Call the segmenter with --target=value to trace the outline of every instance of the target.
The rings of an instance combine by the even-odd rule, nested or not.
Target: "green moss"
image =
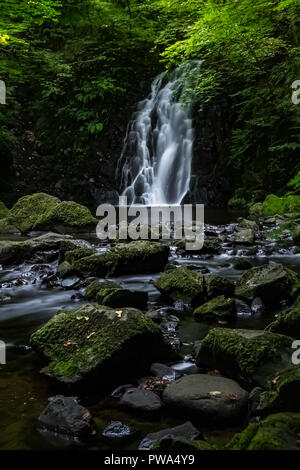
[[[9,210],[6,206],[1,200],[0,202],[0,219],[4,218],[8,216],[10,211]]]
[[[262,215],[266,216],[283,215],[294,212],[299,213],[300,211],[300,196],[290,195],[281,198],[272,194],[267,196],[267,197],[263,203],[262,210]]]
[[[101,287],[102,284],[104,283],[98,280],[94,280],[87,286],[85,294],[85,299],[90,300],[96,300],[97,293],[98,293]],[[116,288],[119,288],[119,284],[114,283],[111,281],[105,281],[105,283],[107,283],[115,285]]]
[[[292,413],[280,413],[278,414],[271,415],[261,422],[251,424],[242,432],[234,436],[230,442],[226,447],[227,450],[298,450],[297,442],[300,429],[300,414]]]
[[[242,197],[239,197],[235,195],[228,201],[228,208],[231,209],[246,209],[248,204],[246,200]]]
[[[209,299],[214,298],[220,295],[224,295],[225,297],[229,297],[233,295],[234,291],[234,282],[232,282],[232,281],[217,275],[211,275],[206,277],[206,285],[207,295]]]
[[[274,333],[263,331],[215,328],[210,330],[202,342],[199,358],[201,364],[201,357],[213,359],[217,362],[220,361],[220,367],[222,371],[222,363],[227,365],[235,375],[240,375],[247,381],[252,382],[252,377],[261,365],[268,361],[280,357],[283,349],[287,348],[291,348],[292,338]]]
[[[80,249],[88,249],[86,248],[92,249],[91,245],[87,241],[78,239],[67,238],[63,240],[62,241],[60,245],[59,258],[59,262],[61,262],[65,260],[65,254],[66,252],[75,250]]]
[[[9,218],[2,218],[4,219],[0,219],[0,233],[5,234],[20,234],[20,232],[18,228],[11,223]]]
[[[299,394],[300,386],[300,366],[292,366],[283,370],[270,379],[267,385],[267,389],[261,396],[259,407],[259,412],[265,415],[272,413],[283,411],[292,411],[299,412],[300,410]]]
[[[256,203],[251,206],[250,206],[249,210],[249,214],[252,216],[257,217],[261,217],[263,214],[263,203]]]
[[[124,309],[120,312],[103,306],[85,305],[84,307],[71,311],[61,311],[40,329],[33,334],[30,340],[32,346],[40,354],[49,360],[49,365],[44,368],[43,372],[65,382],[76,382],[88,373],[104,364],[106,360],[114,358],[117,351],[121,352],[127,341],[132,340],[139,336],[148,334],[160,337],[160,328],[138,310],[134,309]]]
[[[270,327],[270,331],[283,334],[297,338],[300,337],[300,295],[295,302],[290,308],[286,309],[277,316],[276,320],[272,323]]]
[[[34,225],[34,229],[44,230],[53,229],[65,231],[69,228],[71,229],[88,230],[96,228],[97,220],[91,213],[88,208],[72,201],[64,201],[59,204],[50,208],[41,215],[36,221]]]
[[[202,274],[184,267],[180,267],[170,271],[165,272],[155,283],[155,287],[167,298],[174,301],[199,302],[203,301],[205,293],[204,278]]]
[[[110,289],[102,289],[98,292],[97,297],[98,303],[107,306],[115,308],[120,307],[130,307],[137,308],[142,310],[146,309],[148,300],[148,295],[146,292],[138,291],[132,291],[125,289],[121,288],[117,289],[112,288]]]
[[[21,232],[25,233],[35,228],[37,220],[50,210],[54,209],[60,203],[59,199],[50,195],[43,193],[36,193],[36,194],[25,196],[19,199],[12,208],[9,215],[8,219],[10,223],[16,226]]]
[[[293,230],[292,232],[293,240],[296,244],[300,244],[300,225],[297,225]]]
[[[205,238],[204,241],[203,247],[199,250],[190,250],[191,252],[192,253],[211,254],[217,254],[220,252],[221,248],[221,243],[219,239],[215,238]],[[188,252],[189,251],[186,247],[187,242],[192,244],[193,240],[183,239],[176,241],[175,245],[179,250]]]
[[[207,319],[226,319],[235,317],[236,311],[235,300],[231,298],[226,298],[223,296],[218,296],[194,310],[194,316],[197,321],[201,321]]]
[[[93,255],[95,252],[95,250],[88,248],[77,248],[77,249],[65,252],[65,261],[69,262],[71,265],[76,261],[82,258],[84,258]]]

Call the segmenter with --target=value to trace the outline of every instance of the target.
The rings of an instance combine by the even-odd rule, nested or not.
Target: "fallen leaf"
[[[209,371],[208,370],[207,375],[212,376],[216,376],[220,375],[220,371],[218,370],[210,370],[212,371]]]
[[[221,392],[219,391],[213,391],[208,393],[212,396],[217,396],[221,395]]]
[[[69,347],[67,346],[78,344],[75,342],[73,342],[69,340],[64,343],[64,347]]]
[[[272,381],[272,383],[276,385],[280,377],[281,376],[279,376],[275,377]]]
[[[228,322],[224,320],[220,320],[219,319],[218,324],[223,325],[227,325],[228,323]]]
[[[237,398],[237,396],[233,394],[229,394],[228,393],[227,398],[233,401],[235,401]]]
[[[123,311],[121,310],[119,310],[117,311],[116,312],[117,315],[120,319],[122,316]]]
[[[89,338],[95,334],[95,330],[94,332],[92,332],[89,334],[88,335],[86,338],[89,339],[91,339]]]
[[[85,420],[90,417],[90,412],[88,411],[82,415],[82,419]]]

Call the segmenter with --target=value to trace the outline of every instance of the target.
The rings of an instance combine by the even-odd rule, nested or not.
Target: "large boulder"
[[[272,194],[267,196],[267,197],[263,203],[262,208],[262,215],[265,216],[284,215],[288,213],[300,213],[300,196],[294,195],[289,195],[281,198]]]
[[[234,378],[248,387],[258,385],[263,386],[267,383],[268,379],[282,369],[289,366],[291,362],[292,347],[293,339],[286,336],[273,333],[267,331],[215,328],[210,330],[201,343],[197,356],[196,362],[199,367],[206,367],[219,370],[227,376]]]
[[[221,295],[224,295],[225,297],[229,297],[233,296],[234,292],[235,286],[234,282],[230,280],[217,275],[211,275],[206,277],[206,285],[207,295],[208,299],[212,299]]]
[[[106,307],[89,304],[71,311],[60,311],[40,329],[32,334],[30,342],[32,346],[49,364],[43,368],[42,372],[62,382],[72,384],[85,380],[92,379],[101,374],[101,381],[105,383],[130,375],[134,377],[147,371],[154,361],[164,360],[168,362],[175,359],[176,355],[170,346],[163,339],[160,328],[138,310],[128,308],[117,310]]]
[[[269,415],[265,420],[251,424],[243,431],[240,433],[235,435],[231,441],[227,444],[226,449],[231,450],[299,450],[300,417],[300,413],[278,413],[280,414]]]
[[[189,422],[185,423],[172,428],[167,428],[160,431],[148,434],[144,438],[139,445],[138,450],[149,450],[153,449],[154,445],[162,439],[167,438],[183,438],[191,441],[197,439],[200,435],[199,431]]]
[[[145,273],[153,273],[162,271],[168,261],[169,249],[168,245],[142,240],[131,242],[127,244],[118,244],[106,252],[102,252],[86,257],[81,258],[73,263],[74,270],[80,275],[84,276],[94,275],[99,277],[103,277],[108,274],[115,275]]]
[[[245,229],[241,229],[233,234],[230,238],[231,242],[237,245],[251,245],[254,243],[255,239],[255,233],[253,229],[249,228]]]
[[[295,338],[300,338],[300,295],[297,299],[294,303],[290,308],[286,309],[278,315],[276,319],[270,326],[270,331],[294,337]]]
[[[167,408],[178,414],[199,422],[203,425],[210,426],[228,426],[234,423],[243,421],[246,417],[248,401],[248,393],[240,387],[237,383],[230,379],[218,376],[214,376],[202,374],[187,375],[168,385],[163,393],[163,400]]]
[[[260,297],[265,305],[275,305],[284,300],[289,302],[293,297],[296,289],[299,282],[297,274],[293,271],[280,264],[270,262],[269,264],[253,268],[243,274],[236,286],[235,295],[242,300],[251,301],[256,297]]]
[[[175,302],[177,301],[181,301],[193,304],[193,305],[201,303],[205,300],[205,286],[204,277],[202,273],[191,270],[185,267],[180,267],[163,273],[159,279],[155,282],[155,286],[167,300]]]
[[[50,398],[47,406],[39,417],[38,420],[38,428],[42,431],[46,431],[57,434],[69,436],[83,440],[90,438],[91,436],[95,434],[95,430],[91,413],[85,408],[79,404],[76,398],[58,395]]]
[[[219,254],[221,250],[221,241],[217,238],[211,238],[205,237],[204,240],[203,246],[201,249],[197,250],[191,249],[189,251],[188,247],[192,242],[193,244],[193,240],[189,240],[184,238],[180,240],[176,241],[175,245],[180,252],[185,252],[193,254],[197,254],[210,255]]]
[[[19,199],[14,205],[11,210],[8,218],[10,222],[14,225],[23,233],[33,230],[39,218],[49,211],[56,207],[61,201],[57,198],[53,196],[43,193],[36,193],[34,194],[25,196]]]
[[[260,401],[258,407],[259,414],[267,415],[273,413],[284,411],[300,412],[299,391],[300,393],[300,366],[292,366],[282,370],[273,376],[267,383],[267,390],[260,395]]]
[[[234,298],[226,298],[221,295],[211,300],[194,310],[194,317],[196,321],[213,320],[226,320],[234,318],[236,315],[236,306]]]
[[[40,252],[46,252],[51,250],[55,250],[58,252],[61,243],[65,236],[52,233],[48,233],[38,237],[23,241],[14,241],[0,240],[0,264],[6,265],[13,264],[18,264],[26,260],[29,260],[35,253]]]

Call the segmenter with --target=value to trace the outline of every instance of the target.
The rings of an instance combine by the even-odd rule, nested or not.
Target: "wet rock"
[[[141,450],[149,450],[153,449],[154,445],[162,439],[167,438],[183,438],[191,441],[196,439],[200,437],[200,432],[189,422],[180,425],[172,428],[168,428],[160,431],[148,434],[140,443],[138,449]]]
[[[255,234],[253,229],[242,229],[233,234],[230,239],[231,242],[237,245],[241,244],[242,245],[251,245],[254,243],[255,239]]]
[[[260,414],[258,410],[261,398],[261,394],[263,393],[263,388],[259,387],[255,387],[251,392],[249,395],[249,413],[248,417],[251,418],[257,417]]]
[[[235,300],[232,298],[226,298],[223,296],[219,296],[202,305],[194,310],[194,317],[196,321],[200,321],[222,319],[233,319],[236,315],[236,309]]]
[[[202,274],[198,272],[192,271],[184,267],[180,267],[175,270],[165,273],[155,282],[155,286],[167,300],[175,302],[176,301],[182,301],[194,304],[203,302],[205,298],[205,291],[204,278]]]
[[[126,384],[124,385],[118,386],[111,394],[112,397],[117,398],[121,398],[124,393],[129,389],[134,388],[134,385],[130,384]]]
[[[294,243],[297,243],[295,244],[300,245],[300,225],[299,225],[293,229],[292,234]]]
[[[251,262],[248,260],[244,258],[237,258],[233,260],[232,264],[234,269],[243,271],[246,270],[250,269],[253,267]]]
[[[163,394],[163,400],[167,408],[176,413],[198,421],[203,425],[216,426],[226,426],[243,421],[247,413],[248,397],[248,393],[232,380],[227,378],[202,374],[194,374],[185,376],[167,386]]]
[[[147,415],[149,418],[153,417],[157,417],[161,410],[162,404],[159,396],[151,391],[143,389],[136,388],[132,388],[125,391],[120,400],[120,404],[121,406],[129,409],[134,412],[143,416]]]
[[[154,444],[153,449],[157,452],[162,452],[185,453],[194,453],[200,451],[209,451],[218,450],[214,446],[203,440],[196,440],[192,441],[181,437],[171,437],[167,436],[158,441]]]
[[[136,433],[135,432],[130,426],[129,426],[119,421],[112,421],[103,431],[102,436],[106,438],[115,440],[118,439],[123,439],[121,440],[127,439]]]
[[[300,338],[300,295],[295,302],[290,308],[286,309],[277,316],[276,320],[272,323],[269,330],[275,333],[279,333],[297,338]]]
[[[239,229],[249,229],[255,231],[253,232],[257,232],[259,229],[258,225],[257,225],[256,221],[251,220],[247,219],[241,219],[239,222]]]
[[[205,237],[203,246],[202,248],[198,250],[188,249],[188,245],[186,244],[191,244],[192,242],[191,240],[183,239],[177,241],[175,245],[177,248],[179,252],[194,254],[196,254],[211,255],[220,253],[221,249],[221,241],[217,238],[211,238]]]
[[[94,249],[90,248],[78,248],[73,250],[65,252],[64,256],[65,260],[66,261],[72,265],[77,261],[83,258],[85,258],[93,255],[98,252]]]
[[[159,311],[155,310],[150,310],[145,313],[145,316],[149,318],[156,323],[160,324],[162,322],[163,318]]]
[[[235,295],[242,300],[251,301],[256,297],[260,297],[266,306],[279,304],[283,300],[290,301],[293,297],[298,284],[298,277],[296,273],[280,264],[270,262],[269,264],[253,268],[243,274],[236,286]]]
[[[101,288],[97,294],[97,300],[99,304],[115,308],[122,307],[130,307],[137,308],[142,310],[146,309],[148,301],[148,296],[147,292],[139,291],[129,291],[131,290],[120,288],[107,287],[105,288]]]
[[[299,392],[300,390],[300,366],[292,366],[280,371],[272,377],[270,379],[267,384],[267,390],[260,395],[260,400],[258,408],[260,414],[265,416],[269,414],[283,411],[300,412]]]
[[[59,277],[63,278],[67,277],[67,276],[72,274],[72,266],[66,260],[58,265],[57,270],[56,272]]]
[[[65,290],[73,289],[77,287],[80,281],[80,279],[76,277],[74,278],[67,278],[62,281],[61,282],[60,284],[62,288],[67,289]]]
[[[166,378],[170,381],[171,381],[175,380],[181,376],[181,374],[180,374],[172,368],[164,364],[160,363],[153,363],[150,368],[150,373],[154,376],[165,378]]]
[[[233,281],[227,279],[217,275],[213,275],[206,277],[206,287],[208,299],[212,299],[221,295],[224,295],[225,297],[229,297],[233,296],[235,285]]]
[[[202,342],[196,360],[198,366],[207,367],[211,369],[217,369],[227,376],[231,377],[248,386],[264,386],[269,378],[282,369],[290,365],[291,361],[291,348],[293,339],[286,336],[259,330],[248,330],[215,328],[210,330]]]
[[[243,316],[248,317],[252,315],[252,312],[250,308],[247,303],[238,299],[236,299],[235,302],[236,306],[236,310],[237,316]]]
[[[169,246],[156,242],[157,243],[142,240],[123,244],[118,244],[106,252],[101,252],[75,261],[73,265],[74,270],[80,275],[84,276],[91,275],[99,277],[104,277],[108,274],[118,275],[125,274],[152,273],[162,271],[168,260],[169,250]]]
[[[82,249],[83,250],[87,249],[88,250],[93,250],[93,248],[91,244],[84,240],[67,238],[62,241],[60,245],[59,256],[59,263],[63,262],[65,259],[65,255],[68,251],[69,252]]]
[[[49,431],[55,433],[66,435],[85,440],[91,437],[96,432],[91,414],[87,409],[80,405],[75,397],[67,397],[59,395],[49,399],[49,403],[38,419],[38,426],[40,429]]]
[[[92,379],[100,375],[102,381],[108,382],[124,376],[140,375],[148,370],[150,364],[158,360],[171,361],[177,356],[170,346],[165,342],[159,328],[139,310],[126,308],[116,310],[106,307],[91,305],[86,305],[71,311],[61,310],[40,329],[31,336],[30,343],[37,352],[50,363],[42,369],[43,373],[65,383],[74,384],[84,380]],[[134,371],[131,365],[134,360]]]
[[[280,414],[269,415],[265,420],[251,424],[243,431],[240,433],[235,435],[231,441],[227,444],[226,449],[231,450],[299,450],[298,439],[299,441],[300,423],[300,413],[278,413]]]

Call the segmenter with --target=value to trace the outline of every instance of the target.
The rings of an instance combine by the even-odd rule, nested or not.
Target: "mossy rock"
[[[59,205],[61,201],[57,198],[53,196],[43,193],[37,193],[32,195],[28,195],[21,198],[16,202],[10,211],[8,219],[11,224],[15,226],[23,233],[25,233],[35,229],[37,221],[47,213]]]
[[[269,329],[273,332],[278,333],[284,334],[296,338],[300,338],[300,295],[295,302],[290,308],[286,309],[278,315],[276,319],[271,325]]]
[[[249,211],[250,216],[256,217],[257,218],[262,217],[263,213],[263,203],[259,202],[250,206]]]
[[[97,280],[92,281],[87,287],[85,293],[85,299],[88,300],[92,301],[96,301],[97,295],[100,290],[104,288],[113,289],[119,289],[121,285],[112,281],[101,281],[97,279]]]
[[[69,262],[71,265],[75,263],[75,261],[85,258],[94,254],[95,254],[95,250],[90,248],[77,248],[77,249],[65,252],[65,261]]]
[[[36,230],[54,230],[60,233],[85,232],[90,232],[96,230],[97,219],[93,216],[88,208],[73,201],[64,201],[50,208],[41,215],[36,221],[33,228]]]
[[[297,243],[295,244],[300,245],[300,225],[297,225],[292,231],[292,235],[294,243]]]
[[[265,331],[255,330],[229,329],[215,328],[210,330],[201,343],[201,346],[197,356],[197,365],[219,370],[227,376],[234,378],[245,386],[264,386],[270,377],[282,369],[290,366],[293,339],[289,337]]]
[[[13,264],[18,264],[26,260],[29,260],[36,252],[40,252],[52,250],[59,250],[60,244],[63,239],[63,236],[55,234],[49,233],[38,237],[23,241],[12,241],[0,240],[0,264],[6,265]]]
[[[160,291],[163,296],[170,301],[176,302],[177,301],[181,301],[195,305],[205,302],[205,285],[203,273],[192,271],[185,267],[180,267],[173,270],[163,273],[159,279],[157,279],[154,285]]]
[[[299,443],[300,421],[300,413],[277,413],[279,414],[270,415],[263,421],[251,424],[243,431],[240,433],[235,435],[231,441],[227,444],[226,449],[229,450],[299,450],[298,441]]]
[[[255,221],[243,218],[239,223],[239,228],[242,229],[250,229],[256,232],[260,229]]]
[[[98,277],[104,277],[108,274],[116,275],[127,274],[152,273],[162,271],[168,261],[169,247],[161,243],[157,243],[148,241],[141,240],[124,244],[118,244],[106,252],[98,253],[75,261],[73,265],[75,271],[80,275],[94,275]]]
[[[252,228],[249,228],[245,229],[240,229],[232,234],[230,238],[230,241],[236,245],[251,245],[254,243],[255,239],[255,233],[253,229]]]
[[[251,269],[253,267],[251,262],[245,258],[235,258],[232,262],[232,263],[234,269],[243,271]]]
[[[263,203],[262,208],[262,215],[265,216],[284,215],[288,213],[300,213],[300,196],[294,195],[289,195],[281,198],[272,194],[267,196],[267,197]]]
[[[269,264],[253,268],[243,274],[236,286],[235,292],[235,296],[243,300],[250,301],[256,297],[260,297],[265,305],[268,306],[278,305],[282,301],[291,301],[297,292],[297,286],[299,283],[297,274],[293,271],[280,264],[270,262]]]
[[[176,356],[173,350],[165,341],[158,326],[137,309],[127,309],[117,310],[102,306],[90,305],[89,304],[71,311],[60,311],[40,329],[31,335],[30,344],[49,364],[42,369],[43,373],[61,382],[75,384],[85,380],[93,385],[101,376],[101,383],[118,382],[124,378],[136,377],[145,373],[153,362],[160,361],[172,361]]]
[[[218,296],[194,310],[194,317],[196,321],[213,320],[219,320],[217,319],[225,320],[234,318],[236,315],[236,309],[235,300],[232,298],[226,298],[223,296]]]
[[[59,257],[59,263],[63,262],[65,259],[65,253],[71,251],[79,249],[88,249],[92,250],[93,249],[91,244],[85,240],[77,239],[67,238],[62,241],[62,242],[60,246]]]
[[[66,261],[61,262],[63,263],[58,264],[58,266],[56,272],[59,277],[65,278],[72,274],[73,273],[73,269],[71,265]]]
[[[217,238],[207,238],[207,236],[204,240],[204,243],[202,248],[198,250],[190,250],[187,248],[188,244],[194,243],[193,242],[193,240],[183,239],[176,241],[175,245],[180,251],[189,253],[210,254],[219,254],[221,250],[221,241]]]
[[[240,209],[246,209],[248,204],[247,200],[243,197],[235,195],[228,201],[227,205],[229,209],[237,210]]]
[[[261,394],[258,409],[259,413],[265,416],[269,414],[283,411],[296,412],[300,412],[300,403],[299,399],[300,383],[300,366],[292,366],[281,371],[270,379],[267,385],[267,390]]]
[[[126,289],[120,288],[118,289],[102,289],[98,292],[97,297],[98,303],[107,306],[115,308],[120,307],[131,307],[140,309],[145,310],[147,306],[148,300],[148,293],[141,291],[133,291]]]
[[[230,280],[217,275],[211,275],[206,277],[206,285],[207,295],[208,299],[210,299],[223,295],[226,297],[228,297],[232,296],[234,292],[235,286],[234,282]]]
[[[0,219],[0,234],[20,235],[21,235],[21,231],[14,225],[11,223],[9,218],[2,218],[4,219]]]
[[[6,206],[1,200],[0,202],[0,219],[2,219],[8,216],[10,211],[9,210]]]

